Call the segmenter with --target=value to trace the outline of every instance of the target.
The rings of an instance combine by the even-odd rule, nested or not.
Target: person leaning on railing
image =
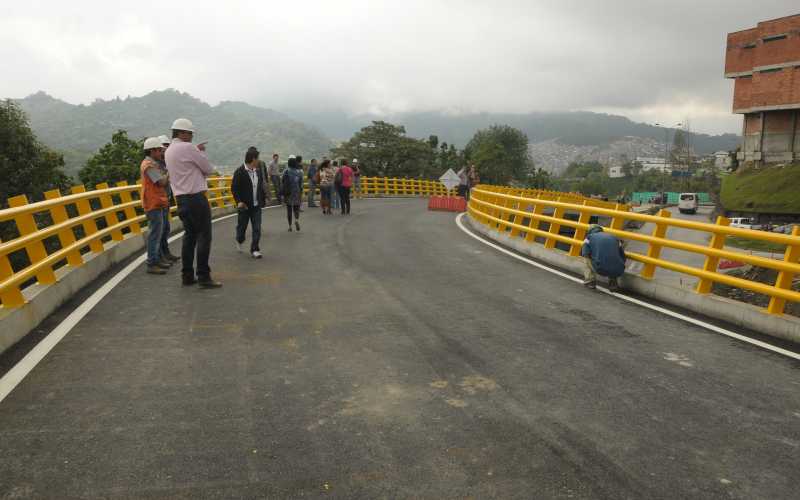
[[[620,240],[613,235],[604,232],[602,226],[593,223],[589,228],[580,253],[584,258],[586,264],[584,286],[592,289],[596,288],[597,276],[598,274],[609,278],[609,291],[616,292],[619,288],[617,280],[625,271],[626,256]]]
[[[173,263],[162,258],[161,245],[164,228],[165,211],[169,209],[169,201],[166,189],[168,182],[168,176],[162,173],[159,163],[163,157],[164,151],[159,137],[149,137],[144,142],[144,150],[146,155],[140,166],[141,200],[148,223],[146,271],[149,274],[164,275]]]
[[[168,149],[165,157],[172,188],[177,202],[178,214],[183,224],[185,233],[182,244],[182,284],[188,286],[198,283],[201,288],[220,288],[222,284],[213,280],[208,262],[210,254],[212,236],[211,209],[205,193],[208,189],[206,177],[212,174],[214,170],[206,155],[204,143],[197,146],[192,144],[194,126],[190,120],[181,117],[171,125],[173,141]],[[197,261],[197,276],[194,268],[195,252]]]

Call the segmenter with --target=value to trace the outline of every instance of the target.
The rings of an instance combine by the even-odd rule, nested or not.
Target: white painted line
[[[13,367],[0,379],[0,403],[4,400],[11,392],[63,338],[67,335],[82,318],[87,314],[111,291],[140,265],[146,261],[146,253],[136,258],[97,290],[73,311]],[[235,217],[238,213],[234,213],[212,220],[213,223]],[[169,243],[181,238],[185,232],[181,232],[169,238]],[[265,207],[265,209],[281,207],[277,205],[275,206]]]
[[[598,286],[598,290],[612,296],[640,306],[692,324],[700,327],[771,351],[800,361],[800,354],[770,344],[726,329],[661,307],[626,295],[611,292]],[[503,253],[533,266],[582,285],[583,280],[515,253],[474,233],[465,227],[462,220],[466,213],[461,213],[455,218],[456,223],[461,230],[473,238]]]

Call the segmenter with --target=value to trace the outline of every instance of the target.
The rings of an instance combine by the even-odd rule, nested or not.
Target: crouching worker
[[[147,274],[165,274],[172,263],[164,259],[161,245],[163,240],[164,224],[166,213],[169,208],[169,202],[166,187],[168,183],[168,175],[163,171],[159,162],[163,160],[164,150],[159,137],[152,137],[145,140],[143,149],[146,155],[140,166],[141,180],[141,199],[148,223],[147,248]]]
[[[621,241],[616,237],[603,231],[602,225],[592,224],[589,228],[580,254],[585,258],[586,265],[584,286],[595,290],[598,274],[609,278],[609,290],[615,292],[619,290],[617,279],[624,273],[626,258]]]

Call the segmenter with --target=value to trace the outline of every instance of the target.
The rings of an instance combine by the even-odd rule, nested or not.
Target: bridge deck
[[[232,246],[233,219],[216,223],[212,268],[225,287],[218,291],[180,288],[177,269],[164,277],[135,272],[102,301],[0,405],[0,496],[183,498],[271,497],[582,498],[789,498],[800,488],[797,466],[800,447],[800,373],[791,361],[581,287],[506,257],[466,236],[454,225],[452,214],[427,212],[421,200],[356,201],[351,218],[305,212],[302,233],[286,233],[283,209],[266,210],[261,262],[236,253]]]

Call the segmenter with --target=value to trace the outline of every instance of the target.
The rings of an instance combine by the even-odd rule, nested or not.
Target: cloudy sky
[[[213,104],[223,100],[240,100],[276,109],[304,107],[341,109],[353,113],[444,109],[454,113],[474,111],[594,110],[622,114],[638,121],[672,123],[690,118],[694,129],[709,132],[740,132],[740,118],[731,115],[732,82],[723,78],[726,33],[754,26],[758,21],[800,13],[798,0],[527,0],[424,0],[236,1],[153,2],[4,0],[0,20],[0,55],[6,66],[0,81],[0,97],[22,97],[39,90],[73,103],[88,103],[97,98],[145,94],[154,89],[177,88]]]

